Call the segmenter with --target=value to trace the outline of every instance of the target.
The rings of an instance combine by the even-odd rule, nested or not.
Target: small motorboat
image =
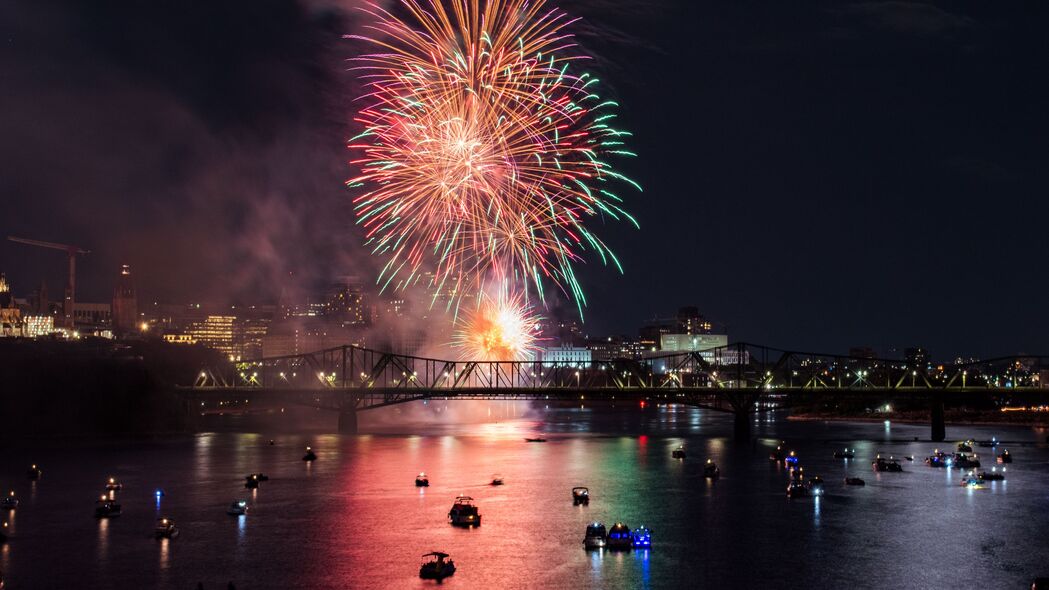
[[[799,459],[794,451],[790,451],[783,459],[785,467],[793,466],[798,464]]]
[[[835,459],[853,459],[855,456],[854,451],[847,448],[843,449],[845,450],[839,451],[835,451],[833,455]]]
[[[248,476],[247,475],[244,487],[248,489],[255,489],[259,488],[261,479],[259,479],[258,474],[252,474]]]
[[[166,494],[162,489],[158,488],[154,491],[154,496],[159,502],[159,499],[165,496],[166,496]]]
[[[971,439],[966,440],[957,444],[957,451],[960,453],[973,453],[973,445],[976,443]]]
[[[476,526],[480,526],[481,522],[481,516],[471,497],[465,496],[458,496],[453,504],[448,515],[450,521],[453,526],[461,526],[465,527]]]
[[[809,489],[803,481],[797,480],[791,480],[788,485],[786,492],[787,497],[791,498],[804,497],[810,496]]]
[[[632,548],[637,549],[647,549],[651,548],[651,531],[643,525],[631,532],[632,540]]]
[[[1002,473],[994,471],[990,472],[985,472],[978,473],[978,478],[982,481],[1001,481],[1005,480],[1005,475]]]
[[[547,439],[541,436],[537,436],[537,437],[526,438],[524,439],[526,442],[535,443],[543,443],[547,442]]]
[[[991,441],[979,441],[978,444],[980,447],[991,448],[996,447],[999,443],[996,437],[992,437]]]
[[[782,447],[782,445],[778,445],[774,451],[770,453],[769,458],[770,462],[775,462],[777,463],[785,459],[785,453]]]
[[[13,510],[17,508],[19,504],[19,499],[15,496],[15,492],[12,489],[7,496],[0,500],[0,509]]]
[[[423,555],[424,558],[431,557],[432,559],[427,560],[421,565],[419,573],[420,578],[427,579],[441,580],[454,574],[456,570],[454,563],[446,553],[434,551]]]
[[[962,453],[956,453],[952,458],[952,466],[964,469],[968,469],[979,468],[981,465],[979,459],[975,454],[969,455]]]
[[[587,526],[584,541],[584,545],[586,549],[601,549],[607,546],[607,532],[604,524],[600,522],[593,522]]]
[[[818,475],[809,479],[806,484],[811,495],[818,496],[824,495],[824,481]]]
[[[315,461],[317,458],[316,454],[312,450],[311,446],[307,446],[305,450],[305,454],[302,458],[303,461],[310,462]]]
[[[718,478],[720,474],[720,471],[718,467],[711,459],[707,459],[706,463],[704,466],[704,477],[712,479]]]
[[[672,458],[681,459],[686,458],[686,452],[683,446],[679,446],[679,447],[672,451]]]
[[[9,524],[5,521],[0,525],[0,545],[4,544],[8,539],[6,532]],[[2,588],[2,581],[3,583],[2,575],[0,575],[0,588]]]
[[[107,518],[119,516],[122,512],[120,504],[106,496],[102,496],[96,503],[94,515],[97,518]]]
[[[27,476],[29,480],[37,480],[42,476],[42,471],[36,464],[32,464],[30,468],[27,471]]]
[[[978,488],[982,487],[983,481],[976,476],[972,470],[966,476],[961,479],[960,485],[963,487],[974,488]]]
[[[248,510],[248,504],[246,500],[238,500],[233,501],[227,509],[227,515],[237,516],[241,516],[246,514]]]
[[[105,488],[108,491],[120,491],[123,489],[123,485],[113,477],[109,477],[107,481]]]
[[[164,538],[169,539],[173,539],[179,536],[180,532],[174,521],[169,518],[160,518],[157,521],[154,531],[155,538],[160,539]]]
[[[998,464],[1012,464],[1012,457],[1008,450],[1004,450],[1003,453],[999,454],[996,460]]]
[[[428,476],[424,473],[419,473],[415,479],[415,487],[428,487],[429,483]]]
[[[931,467],[938,468],[947,468],[951,466],[953,462],[953,458],[952,456],[940,451],[939,449],[935,449],[934,454],[924,459],[925,463]]]
[[[632,545],[632,536],[630,528],[621,522],[617,522],[608,530],[607,541],[607,548],[613,550],[630,549]]]
[[[269,446],[275,446],[275,441],[274,439],[270,439],[269,442]]]
[[[872,461],[872,467],[875,472],[902,472],[903,470],[901,465],[895,459],[891,457],[887,460],[879,455],[873,463]]]
[[[590,495],[587,487],[578,486],[572,489],[573,505],[589,505]]]
[[[844,480],[845,485],[858,486],[865,486],[865,482],[862,478],[856,477],[846,477]]]
[[[267,481],[270,479],[269,476],[262,473],[255,473],[247,475],[245,479],[254,478],[261,482]]]
[[[495,486],[500,486],[504,484],[502,476],[498,474],[494,474],[491,480],[490,485]]]

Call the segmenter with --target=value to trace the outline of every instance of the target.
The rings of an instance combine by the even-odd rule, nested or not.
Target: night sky
[[[619,126],[631,130],[639,157],[623,166],[646,190],[627,203],[642,230],[611,222],[598,230],[623,260],[625,275],[593,263],[581,273],[588,294],[587,331],[633,333],[643,320],[691,304],[729,331],[730,338],[796,349],[844,352],[849,346],[896,347],[923,345],[937,358],[1022,352],[1049,354],[1049,238],[1049,129],[1047,80],[1049,9],[1044,3],[958,2],[589,2],[564,0],[559,5],[584,20],[576,29],[608,94],[622,103]],[[136,2],[15,0],[0,4],[0,234],[79,244],[94,251],[81,264],[79,300],[107,300],[119,263],[132,263],[144,299],[274,302],[283,284],[318,284],[338,275],[375,276],[375,262],[363,254],[344,182],[355,84],[343,61],[359,49],[341,37],[361,26],[352,1],[235,0]],[[0,241],[0,266],[22,297],[46,278],[54,299],[64,287],[64,254]]]

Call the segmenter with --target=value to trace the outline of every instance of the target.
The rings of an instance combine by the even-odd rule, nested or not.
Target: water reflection
[[[97,535],[97,557],[100,562],[105,562],[108,560],[109,540],[109,518],[98,518]]]

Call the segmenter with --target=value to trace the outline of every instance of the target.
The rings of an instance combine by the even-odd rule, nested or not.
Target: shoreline
[[[883,417],[824,415],[800,414],[802,415],[792,415],[786,417],[787,421],[806,422],[851,422],[878,423],[887,421],[910,425],[926,425],[930,424],[930,418],[904,417]],[[1049,428],[1049,417],[1042,420],[1025,421],[978,419],[969,420],[954,418],[945,418],[945,426],[1011,426],[1045,428]]]

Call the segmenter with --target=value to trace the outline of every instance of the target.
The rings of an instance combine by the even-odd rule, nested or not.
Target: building
[[[124,264],[121,269],[114,287],[111,307],[112,319],[112,330],[115,336],[119,338],[126,337],[139,331],[139,319],[136,292],[129,265]]]
[[[617,335],[598,338],[589,338],[586,342],[586,347],[591,351],[592,361],[607,361],[621,359],[641,359],[646,349],[639,338]]]
[[[706,351],[720,347],[726,347],[728,344],[728,335],[719,334],[661,334],[659,345],[661,351],[666,352],[677,352]]]
[[[18,306],[7,282],[4,274],[0,273],[0,337],[7,337],[24,336],[24,329],[21,310]]]
[[[914,347],[910,348],[906,348],[904,352],[904,357],[908,368],[918,370],[923,370],[927,369],[929,361],[929,356],[926,350],[920,347]]]
[[[54,316],[50,315],[31,315],[24,317],[24,336],[30,338],[34,338],[47,336],[55,332],[54,320]]]
[[[341,325],[362,327],[368,325],[371,319],[366,306],[363,284],[354,277],[347,277],[343,280],[332,284],[325,294],[325,315]]]
[[[233,325],[236,317],[232,315],[208,315],[204,319],[193,322],[184,330],[184,334],[189,336],[198,343],[231,356],[236,356],[237,351],[234,345],[234,338]]]
[[[317,321],[283,321],[273,325],[266,335],[262,337],[261,356],[268,357],[305,354],[345,345],[358,345],[362,343],[355,340],[351,331],[344,328]]]
[[[582,368],[589,367],[593,359],[591,350],[585,347],[563,346],[557,346],[539,349],[537,355],[539,360],[545,365],[559,364]]]
[[[112,324],[112,307],[110,303],[95,303],[74,301],[74,316],[75,324],[80,332],[85,333],[93,333],[110,332]]]

